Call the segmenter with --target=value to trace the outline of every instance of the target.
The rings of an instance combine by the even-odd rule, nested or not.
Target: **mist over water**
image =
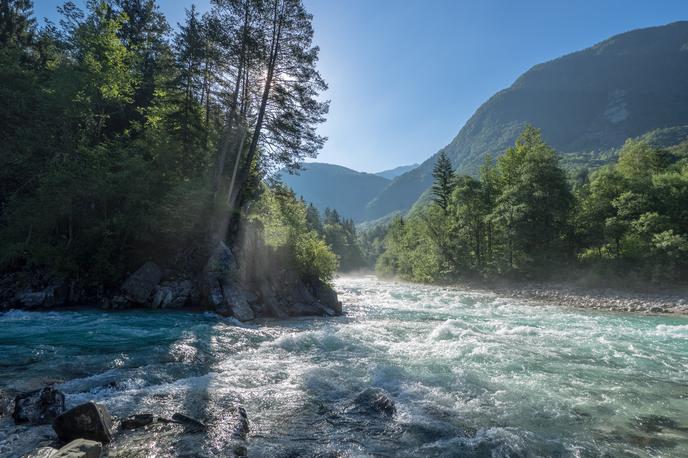
[[[380,281],[372,277],[338,278],[337,286],[347,317],[262,322],[246,325],[210,314],[133,311],[114,313],[87,311],[37,313],[12,311],[0,316],[0,390],[11,392],[37,388],[53,381],[67,394],[68,408],[91,399],[104,403],[117,418],[144,411],[169,416],[178,411],[200,418],[211,426],[207,433],[184,434],[172,428],[121,434],[109,456],[226,456],[229,439],[222,422],[233,405],[245,406],[252,426],[247,444],[249,456],[618,456],[688,456],[688,320],[684,317],[617,314],[532,305],[482,292]],[[17,427],[6,417],[0,418],[0,456],[20,456],[51,436],[50,427]],[[355,397],[370,386],[386,390],[397,405],[393,418],[356,409]]]

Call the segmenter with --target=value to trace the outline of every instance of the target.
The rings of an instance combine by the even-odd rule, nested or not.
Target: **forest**
[[[397,216],[390,225],[384,240],[384,251],[377,261],[377,273],[423,282],[449,282],[459,279],[491,279],[495,278],[577,280],[630,286],[633,282],[663,284],[682,283],[688,278],[688,211],[684,203],[688,201],[688,142],[667,148],[655,148],[642,139],[629,139],[622,147],[615,162],[592,170],[582,169],[575,173],[566,172],[560,164],[558,154],[545,143],[539,130],[530,126],[523,131],[513,147],[495,161],[487,156],[477,178],[456,173],[446,155],[440,154],[433,171],[432,202],[405,217]]]
[[[30,271],[79,279],[83,283],[108,286],[119,282],[126,273],[150,258],[163,265],[199,270],[218,241],[234,242],[243,221],[255,221],[266,228],[265,240],[288,251],[300,274],[325,280],[332,279],[337,260],[320,232],[306,229],[307,207],[267,179],[279,168],[295,169],[304,158],[316,156],[326,139],[316,133],[316,127],[325,120],[329,103],[320,97],[327,86],[316,68],[319,50],[313,43],[312,17],[298,0],[214,0],[208,12],[200,15],[193,6],[186,13],[186,20],[176,27],[168,23],[154,0],[90,0],[83,11],[70,1],[61,6],[59,24],[38,25],[28,0],[1,0],[0,7],[0,137],[0,268],[4,271]],[[279,220],[265,216],[280,213]]]

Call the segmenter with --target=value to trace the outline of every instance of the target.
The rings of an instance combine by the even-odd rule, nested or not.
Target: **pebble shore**
[[[688,290],[680,291],[654,292],[633,292],[610,289],[599,289],[547,284],[549,285],[504,286],[493,288],[496,293],[509,297],[572,307],[623,312],[632,312],[650,314],[679,314],[688,315]]]

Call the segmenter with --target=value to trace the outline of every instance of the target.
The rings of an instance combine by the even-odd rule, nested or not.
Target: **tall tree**
[[[305,9],[301,0],[270,0],[265,2],[262,10],[264,19],[262,23],[265,37],[266,51],[263,71],[265,76],[250,144],[238,176],[236,189],[230,197],[230,204],[242,203],[236,198],[244,196],[244,190],[259,147],[262,147],[264,168],[273,164],[281,164],[294,168],[305,157],[313,157],[322,146],[326,139],[316,133],[316,126],[324,120],[330,103],[318,101],[318,95],[328,87],[316,69],[319,48],[312,44],[313,34],[312,17]]]
[[[431,190],[436,203],[446,214],[455,184],[455,179],[453,167],[449,159],[444,151],[442,151],[439,156],[435,164],[433,171],[433,175],[434,181]]]
[[[33,2],[30,0],[0,0],[0,47],[14,46],[21,47],[27,46],[32,42],[36,26],[36,22],[33,16]]]

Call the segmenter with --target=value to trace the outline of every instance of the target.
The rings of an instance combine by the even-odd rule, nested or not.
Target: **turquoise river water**
[[[110,457],[225,456],[229,454],[222,419],[233,405],[244,405],[252,427],[245,446],[250,457],[324,456],[548,456],[688,456],[688,317],[650,316],[590,311],[551,306],[536,306],[482,292],[381,281],[371,277],[339,278],[335,284],[345,305],[346,317],[243,323],[206,313],[132,311],[107,313],[100,311],[29,312],[11,311],[0,315],[0,392],[13,393],[53,383],[67,394],[67,408],[92,399],[104,403],[116,418],[143,411],[170,416],[177,411],[208,421],[211,430],[202,434],[185,434],[170,428],[134,434],[122,433],[107,453]],[[0,457],[17,457],[53,439],[50,427],[15,426],[9,417],[0,417]],[[390,418],[351,408],[357,395],[369,387],[383,388],[396,403],[396,414]]]

